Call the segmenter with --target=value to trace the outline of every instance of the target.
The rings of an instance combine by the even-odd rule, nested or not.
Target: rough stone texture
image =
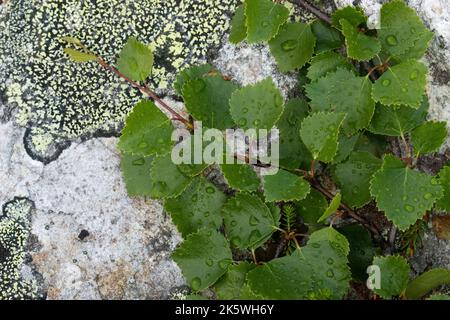
[[[119,168],[119,156],[115,147],[117,138],[102,138],[72,145],[55,161],[45,166],[41,163],[30,159],[25,152],[21,137],[24,130],[9,122],[0,126],[0,173],[2,185],[0,192],[0,203],[6,203],[13,195],[33,199],[34,209],[31,215],[31,234],[35,235],[38,247],[31,251],[31,265],[42,277],[39,284],[46,292],[49,299],[124,299],[167,298],[171,290],[185,283],[178,268],[170,259],[170,254],[180,239],[169,218],[164,214],[160,203],[143,199],[131,199],[127,196]]]

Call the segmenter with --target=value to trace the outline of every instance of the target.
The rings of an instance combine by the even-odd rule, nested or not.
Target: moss
[[[130,89],[114,76],[107,73],[94,63],[80,64],[68,62],[62,51],[63,43],[59,42],[60,37],[70,35],[79,38],[90,48],[112,63],[129,36],[134,36],[156,48],[154,73],[151,79],[153,86],[163,90],[170,87],[177,72],[181,69],[204,60],[209,50],[219,44],[222,36],[229,27],[229,18],[239,0],[90,0],[86,1],[70,0],[9,0],[4,32],[0,32],[0,91],[5,91],[9,103],[16,106],[16,122],[30,128],[29,149],[40,160],[39,155],[45,157],[55,149],[52,144],[61,144],[68,139],[85,138],[100,132],[117,132],[123,120],[135,102],[141,98],[138,92]],[[2,83],[7,84],[1,89]]]
[[[3,216],[0,217],[0,300],[21,299],[31,299],[37,297],[38,293],[36,282],[34,279],[24,279],[21,272],[26,256],[26,247],[29,234],[29,214],[33,206],[32,202],[26,199],[20,198],[16,198],[12,201],[7,203],[3,206]]]

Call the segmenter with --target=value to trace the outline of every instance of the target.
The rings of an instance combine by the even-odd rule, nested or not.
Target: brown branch
[[[132,80],[126,76],[114,67],[110,65],[102,59],[98,57],[97,61],[101,66],[110,71],[130,84],[151,98],[156,102],[163,108],[173,115],[174,119],[183,123],[189,129],[193,129],[193,125],[190,121],[186,119],[169,106],[161,99],[151,90],[145,85],[143,86],[136,82]]]
[[[296,4],[301,6],[313,14],[318,18],[328,24],[331,24],[331,19],[326,13],[322,12],[319,8],[305,0],[289,0],[289,2]]]
[[[376,239],[380,241],[384,244],[385,240],[382,236],[379,230],[368,222],[362,217],[360,216],[344,203],[340,203],[340,207],[346,211],[349,216],[355,220],[360,223],[369,230]],[[311,182],[311,186],[323,194],[328,198],[330,199],[330,200],[334,198],[334,197],[330,192],[325,189],[319,184],[315,182]]]

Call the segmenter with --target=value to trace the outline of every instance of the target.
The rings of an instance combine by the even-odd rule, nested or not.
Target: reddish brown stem
[[[323,21],[329,24],[331,24],[331,20],[329,16],[314,5],[304,0],[290,0],[291,3],[297,4],[301,6],[313,14],[318,18]]]
[[[110,65],[102,59],[100,58],[96,60],[101,66],[108,70],[112,72],[119,77],[123,79],[134,87],[138,89],[145,94],[151,98],[156,102],[163,108],[173,115],[174,119],[181,122],[189,129],[193,129],[193,126],[191,122],[183,117],[161,99],[151,90],[145,85],[144,86],[132,80],[126,76],[114,67]]]
[[[360,216],[344,203],[341,203],[340,207],[346,211],[349,216],[360,223],[365,227],[380,241],[384,244],[385,240],[381,235],[380,231],[375,227],[368,223],[365,219]],[[335,197],[329,192],[317,183],[313,182],[312,181],[311,186],[323,194],[328,198],[331,200]]]

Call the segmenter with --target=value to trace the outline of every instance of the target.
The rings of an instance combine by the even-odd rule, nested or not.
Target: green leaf
[[[234,44],[240,43],[242,41],[247,37],[247,30],[245,12],[245,6],[246,5],[242,4],[236,8],[235,13],[231,22],[231,28],[229,37],[229,41]]]
[[[183,88],[186,83],[196,79],[204,76],[211,72],[214,68],[209,64],[203,64],[201,65],[193,66],[182,71],[177,75],[176,80],[174,84],[174,88],[178,95],[182,96],[182,92]]]
[[[73,49],[69,48],[64,48],[64,52],[69,56],[72,61],[81,63],[90,61],[94,61],[97,60],[97,56],[96,56],[92,54]]]
[[[409,60],[389,68],[374,84],[372,95],[375,100],[385,105],[406,105],[417,109],[420,107],[425,91],[427,68],[423,63],[417,61]]]
[[[177,166],[172,162],[170,154],[166,154],[168,155],[155,157],[152,164],[151,173],[151,178],[153,182],[153,187],[150,195],[154,198],[166,198],[175,197],[179,195],[184,191],[191,181],[193,179],[187,177],[181,173]]]
[[[383,5],[381,9],[381,28],[378,32],[378,36],[385,51],[391,56],[401,57],[406,54],[405,58],[409,58],[420,59],[425,52],[429,42],[433,35],[425,26],[415,11],[402,1],[393,1]]]
[[[382,161],[371,154],[367,152],[353,152],[350,156],[348,160],[336,166],[335,173],[336,181],[342,193],[344,202],[348,205],[354,208],[360,208],[371,201],[371,197],[369,187],[369,183],[374,173],[380,169]]]
[[[438,175],[439,182],[441,186],[442,186],[444,190],[444,194],[442,198],[438,199],[436,206],[439,210],[446,211],[450,213],[450,166],[445,166],[445,167],[441,169]]]
[[[421,274],[421,275],[409,282],[405,293],[406,297],[410,300],[415,300],[419,299],[435,288],[442,285],[450,285],[450,270],[445,269],[441,268],[436,268],[438,269],[433,269]]]
[[[352,26],[357,27],[361,25],[366,23],[367,19],[362,9],[358,7],[346,6],[348,7],[340,8],[342,9],[337,9],[332,15],[331,20],[332,18],[332,24],[335,28],[340,29],[341,27],[340,20],[344,19],[348,21]]]
[[[309,106],[305,100],[299,98],[295,98],[288,101],[285,106],[284,111],[282,115],[276,124],[279,131],[279,139],[280,143],[279,150],[279,159],[280,167],[291,169],[304,168],[309,167],[312,160],[312,157],[309,151],[299,137],[299,132],[302,120],[306,117],[309,111]]]
[[[438,183],[437,179],[420,172],[407,168],[401,160],[391,155],[385,155],[383,164],[381,169],[373,175],[370,188],[372,196],[376,198],[377,205],[380,210],[384,212],[388,219],[392,221],[399,229],[403,231],[413,224],[426,213],[426,211],[431,209],[436,200],[442,197],[443,193],[443,189]]]
[[[373,265],[380,268],[380,289],[374,288],[373,292],[385,299],[389,299],[395,296],[401,295],[405,290],[408,284],[410,271],[410,268],[407,262],[403,257],[399,256],[388,256],[382,257],[378,256],[373,259]]]
[[[208,228],[217,229],[222,223],[221,209],[226,200],[225,194],[217,189],[214,185],[208,182],[204,177],[200,176],[195,178],[192,182],[182,194],[175,198],[167,199],[164,205],[165,210],[169,212],[175,225],[184,238],[189,234],[195,232],[201,228]]]
[[[422,101],[421,106],[417,109],[404,106],[388,106],[377,104],[374,115],[368,130],[373,133],[381,135],[394,136],[404,136],[405,134],[410,132],[425,121],[428,111],[429,104],[428,100],[425,96]]]
[[[286,201],[301,200],[305,198],[310,191],[310,187],[309,183],[302,178],[296,175],[281,169],[274,175],[267,175],[263,177],[264,185],[264,193],[267,202],[282,201]]]
[[[205,301],[209,300],[208,298],[202,295],[198,294],[189,294],[188,296],[187,294],[184,300],[199,301]]]
[[[341,133],[339,136],[338,145],[338,150],[335,158],[333,162],[335,164],[340,163],[348,158],[349,156],[355,148],[355,147],[357,143],[360,138],[360,135],[358,134],[349,137],[344,134]]]
[[[346,237],[350,245],[350,252],[348,257],[353,279],[361,281],[366,281],[367,277],[366,269],[371,265],[376,252],[372,241],[370,232],[365,228],[357,223],[352,225],[348,225],[338,229],[338,231]]]
[[[339,48],[343,46],[344,40],[340,32],[336,29],[327,25],[319,20],[314,20],[311,24],[311,29],[316,39],[315,53],[321,53]]]
[[[326,198],[318,191],[312,188],[310,192],[306,198],[302,200],[295,203],[297,210],[304,222],[304,223],[308,224],[313,225],[317,224],[317,221],[325,211],[328,206],[328,202]]]
[[[255,267],[255,265],[251,263],[243,261],[238,264],[234,264],[229,267],[227,272],[214,286],[215,291],[219,300],[237,300],[241,298],[241,293],[245,283],[247,273]]]
[[[134,81],[143,81],[151,75],[154,59],[153,53],[149,47],[144,44],[140,43],[136,38],[130,37],[121,52],[119,57],[117,61],[117,67],[119,71],[129,78]]]
[[[247,30],[247,41],[250,43],[255,43],[268,41],[274,37],[278,33],[280,26],[285,23],[289,16],[289,10],[283,5],[273,3],[271,0],[245,0],[245,11]]]
[[[209,164],[205,163],[203,164],[182,164],[178,165],[178,169],[185,175],[191,177],[192,177],[196,176],[200,174],[208,167],[209,167]]]
[[[336,72],[338,68],[354,71],[354,67],[346,58],[339,54],[335,52],[326,52],[317,55],[313,57],[310,63],[310,67],[308,68],[307,77],[312,81],[318,80],[320,78],[325,76],[329,73]]]
[[[126,153],[121,153],[121,169],[125,182],[127,191],[129,196],[143,196],[150,195],[152,188],[152,181],[150,177],[150,171],[153,158],[152,156],[145,157],[138,155],[133,155]]]
[[[434,294],[430,296],[427,300],[442,300],[447,301],[445,300],[450,300],[450,296],[449,295],[441,294]]]
[[[361,134],[355,146],[354,151],[363,151],[368,152],[372,154],[377,157],[382,157],[385,153],[388,144],[385,137],[383,136],[371,134],[367,131],[365,134]]]
[[[270,210],[261,200],[259,197],[243,192],[245,193],[238,193],[235,197],[228,199],[222,210],[227,238],[231,240],[231,242],[235,247],[243,249],[248,248],[256,248],[261,245],[270,237],[273,231],[274,220]]]
[[[220,166],[221,170],[224,175],[226,181],[231,188],[241,191],[255,191],[260,187],[261,182],[251,165],[245,164],[221,164]]]
[[[300,131],[301,138],[306,146],[310,151],[315,159],[325,162],[331,162],[336,154],[338,143],[338,136],[340,128],[344,120],[345,115],[341,113],[321,113],[323,112],[313,114],[303,120]]]
[[[284,102],[280,91],[274,84],[272,78],[268,78],[253,85],[247,86],[235,91],[231,96],[230,103],[230,109],[231,115],[237,125],[243,129],[266,129],[270,130],[280,117],[284,109]]]
[[[349,250],[348,240],[332,228],[324,228],[312,234],[306,246],[289,256],[275,259],[250,271],[247,276],[248,285],[253,293],[266,299],[278,299],[282,300],[293,299],[341,299],[348,290],[350,274],[347,257]]]
[[[317,221],[319,223],[323,222],[324,221],[331,216],[336,213],[341,204],[341,197],[342,199],[341,193],[337,193],[328,206],[325,211],[322,215]]]
[[[373,115],[375,107],[375,104],[371,96],[372,84],[370,80],[366,77],[359,77],[349,70],[339,69],[336,72],[330,73],[314,82],[305,86],[306,94],[311,100],[311,108],[313,112],[321,111],[338,112],[347,113],[342,129],[345,134],[351,135],[368,126]]]
[[[193,291],[197,292],[210,286],[216,282],[226,271],[232,260],[232,254],[228,243],[224,236],[216,231],[208,229],[202,229],[197,232],[189,235],[173,253],[172,257],[181,269],[183,274]]]
[[[164,154],[170,152],[172,144],[171,136],[174,129],[169,119],[158,109],[154,103],[148,100],[143,100],[136,105],[133,110],[128,116],[118,144],[118,148],[125,153],[130,153],[143,156],[147,156],[157,154]]]
[[[279,68],[282,72],[286,72],[303,67],[311,58],[313,54],[316,40],[314,35],[311,30],[310,25],[303,23],[298,22],[294,23],[288,23],[282,26],[278,34],[269,42],[270,50],[276,61]]]
[[[359,61],[363,61],[372,59],[375,55],[379,53],[381,49],[381,45],[377,38],[369,36],[359,31],[359,29],[346,20],[341,18],[340,22],[342,27],[342,31],[345,37],[346,41],[347,51],[347,55],[351,58]]]
[[[439,149],[445,141],[447,137],[447,122],[436,122],[430,121],[423,124],[412,131],[411,136],[411,141],[415,151],[416,157],[420,154],[425,154],[434,152],[439,150]]]
[[[216,128],[222,130],[233,127],[234,123],[229,112],[229,102],[231,95],[238,87],[238,86],[229,81],[224,80],[222,76],[205,76],[191,80],[184,84],[183,91],[183,96],[187,110],[197,120],[203,122],[203,126],[210,128]]]
[[[63,37],[61,37],[60,40],[63,41],[68,42],[66,43],[72,44],[78,46],[83,46],[81,42],[78,38],[67,36]]]

